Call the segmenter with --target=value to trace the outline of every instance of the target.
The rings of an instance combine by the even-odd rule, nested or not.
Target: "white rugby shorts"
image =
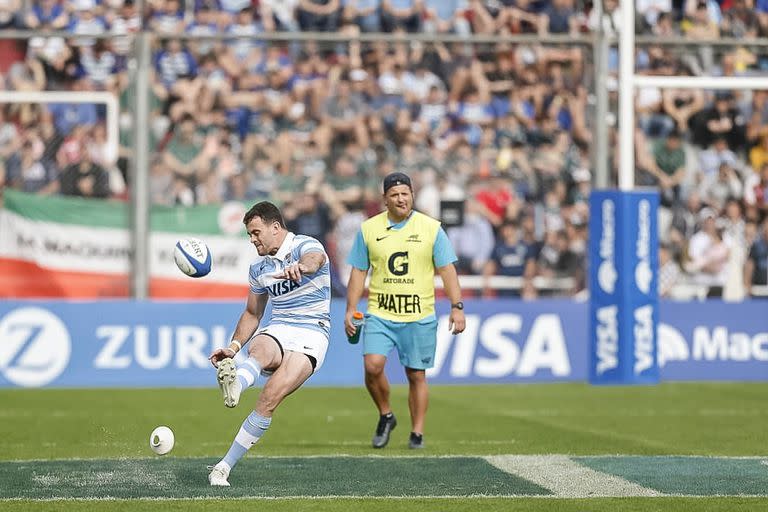
[[[258,330],[254,336],[265,334],[269,335],[276,339],[282,347],[284,351],[291,351],[303,353],[311,356],[315,358],[317,363],[314,371],[317,372],[323,364],[326,353],[329,343],[328,337],[323,333],[316,330],[301,327],[293,325],[281,324],[273,324]]]

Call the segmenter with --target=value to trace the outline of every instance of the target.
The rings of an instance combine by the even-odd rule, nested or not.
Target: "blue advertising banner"
[[[590,259],[589,280],[590,292],[589,321],[590,358],[589,381],[596,384],[658,383],[659,376],[657,358],[656,327],[658,323],[658,304],[657,281],[658,268],[657,247],[657,224],[658,192],[600,190],[592,192],[590,199],[590,234],[589,255]]]
[[[207,357],[213,349],[226,344],[244,304],[231,302],[193,303],[117,301],[83,302],[0,301],[0,387],[112,387],[215,386],[215,376]],[[427,372],[432,383],[506,383],[587,380],[589,371],[588,304],[566,300],[544,300],[529,302],[512,300],[466,300],[467,329],[456,337],[448,331],[447,303],[438,305],[439,327],[435,367]],[[662,302],[659,307],[658,360],[662,380],[768,380],[768,302],[754,301],[735,304],[714,301],[687,303]],[[342,386],[363,385],[362,346],[347,344],[342,328],[344,301],[332,302],[331,344],[323,367],[306,385]],[[393,353],[386,370],[393,383],[405,383],[405,375]]]

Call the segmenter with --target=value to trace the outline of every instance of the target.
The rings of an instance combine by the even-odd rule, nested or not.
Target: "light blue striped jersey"
[[[250,288],[253,293],[260,294],[268,293],[272,303],[272,311],[270,324],[286,324],[298,327],[308,328],[322,332],[328,337],[330,330],[330,270],[329,259],[321,243],[314,238],[289,232],[276,255],[262,257],[250,266],[249,277]],[[302,255],[318,251],[325,254],[325,262],[315,274],[303,275],[299,283],[283,279],[274,279],[274,275],[281,272],[285,267],[298,262]]]

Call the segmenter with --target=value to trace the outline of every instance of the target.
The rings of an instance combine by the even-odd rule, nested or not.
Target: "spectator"
[[[639,16],[639,21],[646,27],[651,27],[655,26],[659,17],[663,13],[671,13],[672,9],[672,0],[636,0],[635,5],[636,11]]]
[[[716,95],[714,105],[703,111],[693,128],[693,141],[701,147],[707,147],[715,140],[722,137],[726,139],[729,149],[736,151],[744,147],[746,140],[746,123],[743,115],[736,107],[733,102],[733,95],[729,92],[721,92]]]
[[[514,33],[530,34],[543,33],[548,29],[546,20],[535,11],[532,0],[515,0],[517,1],[495,2],[486,2],[486,7],[489,4],[496,4],[488,10],[492,14],[498,10],[495,21],[496,30]],[[480,10],[476,8],[472,11],[476,13]]]
[[[151,14],[149,21],[149,27],[154,31],[161,34],[178,34],[184,32],[184,13],[179,0],[165,0],[160,4],[160,8]]]
[[[34,0],[30,9],[26,14],[24,20],[26,28],[42,30],[42,29],[61,30],[65,28],[69,23],[69,17],[62,3],[57,0]]]
[[[421,27],[422,15],[424,9],[423,0],[381,0],[381,7],[382,27],[385,32],[401,31],[402,30],[413,33],[419,31]]]
[[[221,204],[225,196],[225,185],[228,181],[222,178],[214,169],[206,171],[202,171],[199,175],[196,186],[194,190],[194,198],[195,204],[205,205],[208,204]]]
[[[722,219],[724,230],[723,237],[733,247],[737,247],[743,251],[747,251],[751,244],[748,240],[746,223],[744,217],[741,201],[735,197],[731,197],[726,200],[724,210],[724,218]]]
[[[216,35],[218,32],[218,25],[217,21],[219,13],[211,9],[206,5],[202,5],[194,14],[194,19],[186,26],[186,32],[191,35],[204,36]],[[189,46],[193,54],[202,57],[208,56],[213,50],[215,46],[214,42],[204,41],[190,41]]]
[[[466,0],[425,0],[424,10],[425,9],[423,29],[425,33],[449,33],[451,32],[463,35],[469,35],[471,32],[471,25],[467,18],[467,12],[469,8],[469,2]]]
[[[21,10],[22,4],[21,0],[0,0],[0,29],[5,29],[14,28],[17,23],[17,15]]]
[[[698,192],[694,190],[688,196],[685,205],[678,205],[673,207],[672,230],[679,234],[680,240],[689,240],[694,234],[698,224],[698,215],[702,208],[701,198]]]
[[[109,179],[108,173],[100,166],[92,161],[92,160],[86,151],[80,162],[72,164],[64,169],[60,177],[60,190],[61,194],[71,196],[78,196],[88,198],[106,198],[110,196]]]
[[[571,175],[574,183],[568,193],[567,205],[581,205],[585,208],[588,208],[588,204],[591,188],[591,172],[585,168],[576,168]]]
[[[763,216],[768,215],[768,164],[765,164],[761,169],[759,180],[754,183],[752,187],[751,194],[754,199],[754,206],[761,211]]]
[[[80,162],[86,149],[86,138],[88,127],[81,125],[75,125],[70,133],[63,140],[56,155],[56,164],[59,169],[63,169],[73,164]]]
[[[0,161],[5,161],[19,149],[21,145],[21,141],[18,130],[14,123],[10,122],[7,117],[7,106],[3,105],[0,105]]]
[[[92,127],[99,121],[96,105],[91,103],[67,104],[54,103],[49,105],[48,109],[52,115],[55,122],[56,130],[59,135],[64,137],[68,136],[74,127],[79,126]],[[81,90],[88,90],[89,86],[81,81],[77,88]]]
[[[7,78],[9,89],[19,91],[41,91],[45,89],[46,83],[45,71],[43,65],[33,53],[29,53],[27,57],[24,61],[12,64],[8,72]]]
[[[296,32],[300,30],[296,16],[296,10],[301,0],[261,0],[259,4],[260,8],[260,13],[266,32],[279,31]]]
[[[698,39],[709,40],[716,39],[720,36],[719,21],[719,8],[717,2],[709,2],[705,0],[686,0],[686,19],[681,23],[681,27],[685,35],[692,39]]]
[[[325,177],[325,183],[321,186],[323,190],[323,195],[329,203],[332,202],[341,204],[345,206],[359,203],[363,198],[363,183],[357,173],[354,159],[350,156],[345,154],[339,157],[336,161],[332,175]]]
[[[700,213],[699,217],[701,224],[700,230],[691,238],[688,250],[689,261],[684,268],[691,275],[694,283],[705,288],[707,297],[721,297],[727,278],[727,266],[730,250],[722,237],[722,229],[717,226],[717,213],[712,208],[704,208]]]
[[[487,279],[494,275],[500,275],[530,279],[536,274],[536,255],[530,246],[520,239],[520,229],[518,225],[512,222],[506,222],[500,227],[498,240],[488,260],[483,269],[483,275],[486,279],[484,294],[489,295],[491,294]],[[500,294],[506,296],[520,296],[520,290],[513,290]]]
[[[116,35],[125,35],[134,34],[140,31],[142,27],[142,20],[137,8],[133,0],[124,0],[119,8],[115,11],[108,12],[106,18],[112,33]],[[128,37],[115,37],[112,41],[113,50],[120,56],[127,56],[132,50],[132,39]]]
[[[515,193],[507,179],[500,175],[494,175],[485,183],[478,190],[474,198],[483,214],[493,226],[500,227],[502,223],[509,204],[518,200]]]
[[[753,286],[764,286],[768,285],[768,217],[762,223],[760,236],[754,241],[749,250],[749,254],[745,264],[744,271],[745,288],[750,291]]]
[[[765,35],[768,31],[768,0],[756,0],[754,3],[754,7],[756,12],[758,23],[761,31],[761,35]]]
[[[760,143],[752,148],[749,153],[749,163],[752,168],[756,170],[761,169],[768,161],[768,132],[760,137]]]
[[[352,92],[348,77],[342,76],[338,81],[335,88],[336,93],[328,98],[325,103],[321,127],[318,128],[318,140],[322,151],[327,154],[330,150],[331,143],[339,137],[343,137],[345,141],[355,140],[361,147],[368,147],[368,134],[364,118],[365,106],[362,98],[357,94]]]
[[[724,12],[723,20],[720,25],[723,35],[739,39],[753,39],[757,37],[759,29],[759,22],[755,10],[751,7],[747,7],[747,0],[733,0],[730,7]]]
[[[456,266],[459,273],[468,274],[480,274],[489,259],[495,243],[495,239],[491,225],[483,215],[477,203],[473,201],[467,201],[465,208],[464,225],[448,228],[446,232],[456,252],[458,259]]]
[[[156,204],[166,206],[171,206],[174,204],[173,197],[173,174],[169,168],[165,165],[161,157],[154,157],[149,165],[149,194],[152,204]]]
[[[726,164],[735,169],[739,164],[738,160],[734,152],[730,150],[724,137],[717,137],[712,143],[709,149],[700,153],[700,171],[702,180],[706,180],[716,176],[722,164]]]
[[[188,49],[184,48],[179,40],[175,40],[171,39],[166,42],[166,48],[155,55],[155,69],[159,78],[166,89],[170,92],[179,79],[187,79],[194,78],[197,74],[197,61]]]
[[[465,191],[454,183],[439,175],[434,168],[428,167],[420,174],[420,187],[416,196],[415,208],[434,218],[441,219],[441,201],[463,201],[465,198]]]
[[[666,89],[662,91],[663,105],[664,112],[668,115],[675,121],[678,132],[684,134],[688,132],[691,117],[702,110],[705,104],[704,95],[702,91],[698,89]]]
[[[654,87],[642,87],[637,90],[635,104],[639,124],[644,133],[649,137],[656,137],[663,138],[668,136],[675,128],[675,122],[663,111],[663,97],[661,89]]]
[[[651,167],[651,171],[658,181],[662,196],[662,203],[668,206],[680,200],[680,186],[686,175],[686,159],[679,134],[675,132],[671,132],[665,139],[656,141],[653,148],[654,166]]]
[[[203,152],[203,142],[196,130],[196,125],[194,119],[191,115],[185,115],[178,124],[171,139],[168,143],[163,153],[163,163],[171,170],[175,179],[185,181],[191,191],[195,189],[198,179],[198,174],[207,169],[210,155]]]
[[[574,5],[574,0],[552,0],[551,5],[544,11],[540,25],[544,33],[577,35],[578,31],[578,22],[575,16]]]
[[[285,219],[286,225],[290,231],[303,234],[314,237],[324,245],[326,244],[326,237],[332,228],[332,220],[330,212],[327,206],[323,202],[319,200],[316,194],[304,192],[295,195],[294,199],[283,207],[283,212]]]
[[[103,40],[99,40],[92,47],[84,49],[81,54],[80,63],[83,77],[87,79],[98,90],[109,90],[115,92],[119,92],[124,88],[127,83],[127,76],[124,69],[124,61],[120,59],[111,51],[107,42]]]
[[[28,49],[29,58],[37,58],[42,65],[45,71],[47,86],[52,87],[60,86],[64,83],[69,83],[73,76],[72,68],[73,58],[73,51],[63,38],[57,37],[34,37],[29,40]]]
[[[381,19],[380,0],[346,0],[343,15],[345,22],[355,24],[364,32],[381,32]]]
[[[741,199],[742,195],[742,184],[733,168],[729,164],[722,163],[716,176],[707,177],[701,184],[701,195],[702,201],[720,211],[725,207],[725,203],[728,198],[734,198]]]
[[[70,17],[69,31],[75,34],[82,35],[98,36],[106,33],[108,28],[106,20],[96,13],[96,4],[95,0],[79,0],[76,5],[77,9]],[[94,45],[96,40],[92,38],[78,38],[73,41],[76,46],[89,47]]]
[[[220,23],[225,28],[235,17],[245,9],[250,9],[252,5],[251,0],[217,0],[218,8],[215,10],[223,12]]]
[[[342,10],[340,0],[299,0],[297,12],[298,23],[302,31],[335,32],[339,28]]]
[[[433,88],[438,90],[438,95],[445,91],[445,86],[437,75],[430,71],[425,62],[422,61],[414,66],[413,72],[405,73],[401,80],[402,85],[405,98],[408,103],[417,106],[429,98],[430,92]]]
[[[41,151],[36,150],[32,141],[27,140],[22,143],[20,153],[14,155],[7,161],[5,181],[9,187],[26,192],[44,195],[55,193],[57,186],[55,170],[41,160]]]
[[[682,273],[681,269],[675,258],[672,246],[662,243],[659,247],[659,268],[658,275],[659,297],[666,298],[671,297],[675,286],[681,281]]]
[[[591,9],[586,26],[592,31],[596,31],[599,26],[602,25],[602,29],[607,36],[614,36],[620,34],[621,20],[621,9],[617,0],[604,0],[603,4],[602,17],[599,21],[597,17],[597,9]]]
[[[345,207],[339,208],[340,203],[330,202],[329,204],[332,211],[335,209],[334,215],[336,222],[333,229],[332,237],[335,243],[335,257],[331,259],[336,264],[341,283],[347,283],[349,275],[351,271],[351,266],[347,262],[347,257],[351,250],[356,235],[362,224],[367,218],[365,214],[362,201],[355,203],[350,203]]]
[[[577,254],[573,252],[569,246],[569,241],[565,230],[560,231],[548,231],[545,236],[545,241],[536,263],[537,275],[550,278],[573,277],[584,271],[580,267],[582,261]]]

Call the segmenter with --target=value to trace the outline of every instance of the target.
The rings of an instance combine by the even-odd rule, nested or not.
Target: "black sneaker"
[[[396,427],[397,423],[395,416],[391,413],[385,415],[381,415],[376,428],[375,434],[372,440],[372,444],[374,448],[382,448],[386,446],[389,440],[391,431]]]
[[[418,434],[411,431],[409,441],[409,449],[421,449],[425,448],[423,437],[423,434]]]

